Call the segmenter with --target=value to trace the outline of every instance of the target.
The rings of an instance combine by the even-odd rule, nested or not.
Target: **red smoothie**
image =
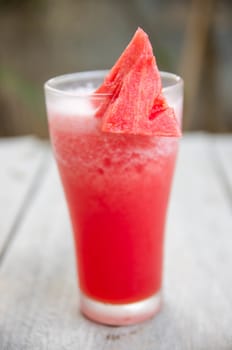
[[[117,304],[130,303],[150,297],[161,289],[164,230],[167,207],[178,144],[177,138],[107,133],[102,132],[100,120],[93,115],[87,116],[64,113],[54,113],[50,111],[49,120],[50,132],[53,146],[70,212],[76,247],[77,262],[80,288],[84,294],[95,300]]]

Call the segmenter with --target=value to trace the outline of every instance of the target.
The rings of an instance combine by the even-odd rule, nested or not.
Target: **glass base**
[[[88,297],[81,293],[80,300],[80,304],[81,312],[90,319],[97,322],[105,324],[118,326],[135,324],[143,321],[148,319],[152,317],[160,310],[161,302],[161,295],[160,291],[154,295],[144,300],[128,304],[112,304],[100,302],[92,299]]]

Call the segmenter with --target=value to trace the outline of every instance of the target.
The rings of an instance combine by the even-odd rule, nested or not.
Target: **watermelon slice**
[[[108,94],[109,96],[104,99],[104,101],[98,110],[96,114],[97,117],[101,117],[104,115],[108,105],[114,101],[118,95],[122,85],[122,82],[133,66],[137,61],[141,55],[149,56],[153,56],[153,52],[151,44],[146,33],[140,28],[138,28],[129,44],[116,62],[115,64],[106,77],[102,85],[97,89],[95,93],[100,94]],[[158,68],[157,70],[157,75],[159,75]],[[160,90],[161,88],[161,81],[160,83]]]
[[[181,133],[173,109],[168,106],[162,94],[162,88],[160,75],[148,36],[142,29],[138,28],[133,38],[123,53],[117,61],[105,79],[102,85],[97,89],[96,93],[104,93],[108,94],[95,116],[102,118],[102,130],[103,132],[161,136],[172,136],[179,137]]]
[[[103,117],[102,130],[106,132],[125,133],[130,133],[137,134],[139,121],[145,115],[149,115],[152,109],[153,103],[157,95],[160,95],[160,86],[156,84],[156,79],[152,79],[157,73],[154,63],[154,56],[140,56],[134,67],[126,76],[122,82],[122,85],[118,96],[111,101]],[[127,116],[129,116],[134,116],[131,118]],[[146,88],[143,88],[145,84]],[[136,95],[136,101],[134,100]]]
[[[124,78],[128,73],[141,55],[153,56],[153,52],[151,44],[146,33],[140,28],[138,28],[129,44],[116,62],[115,64],[106,77],[103,83],[96,91],[96,93],[102,93],[113,94]]]

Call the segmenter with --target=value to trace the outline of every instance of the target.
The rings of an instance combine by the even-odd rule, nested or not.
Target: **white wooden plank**
[[[44,160],[45,152],[42,142],[32,137],[23,137],[19,138],[8,138],[0,140],[0,222],[0,253],[9,238],[9,235],[13,234],[14,227],[19,219],[26,204],[28,196],[32,187],[35,178]]]
[[[42,349],[56,350],[60,349],[111,350],[141,349],[148,350],[158,349],[163,350],[213,349],[228,350],[232,348],[232,334],[231,330],[232,316],[232,278],[230,269],[232,265],[231,243],[232,221],[230,210],[221,179],[215,170],[214,157],[211,146],[213,140],[201,135],[185,137],[182,143],[175,180],[167,228],[164,288],[164,303],[162,311],[155,319],[136,326],[114,328],[93,324],[78,313],[78,300],[75,276],[71,231],[62,193],[54,166],[50,167],[40,191],[38,191],[0,269],[0,350],[17,349]]]
[[[221,175],[224,176],[225,187],[228,191],[228,197],[229,195],[232,202],[232,135],[226,135],[220,136],[222,135],[215,137],[215,145],[216,149],[219,159],[219,161],[223,171]]]
[[[181,349],[232,349],[232,334],[230,327],[232,320],[231,310],[232,306],[232,276],[231,272],[232,260],[231,248],[232,244],[232,220],[231,209],[225,193],[223,180],[218,171],[219,164],[215,165],[216,159],[214,146],[215,138],[201,134],[195,134],[184,138],[180,153],[171,204],[166,247],[166,277],[165,281],[166,303],[170,310],[174,324],[173,337],[175,332],[183,341]]]

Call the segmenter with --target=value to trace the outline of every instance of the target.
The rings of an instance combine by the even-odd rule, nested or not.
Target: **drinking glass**
[[[123,134],[118,134],[102,132],[101,125],[103,116],[99,115],[99,109],[109,97],[109,95],[92,93],[102,82],[108,71],[90,71],[65,75],[51,79],[45,83],[45,95],[51,142],[62,182],[72,224],[80,292],[80,309],[87,317],[98,322],[113,325],[124,325],[140,322],[153,316],[160,309],[162,278],[164,233],[167,209],[178,146],[178,138]],[[183,82],[181,78],[171,73],[161,72],[163,91],[169,105],[174,108],[179,122],[181,125],[183,97]]]

